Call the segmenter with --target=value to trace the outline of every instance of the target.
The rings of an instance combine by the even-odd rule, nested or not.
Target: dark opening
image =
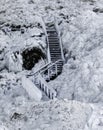
[[[23,67],[28,70],[31,70],[34,66],[41,58],[45,59],[46,57],[44,53],[43,53],[41,49],[34,47],[33,48],[24,50],[22,54],[23,60]]]

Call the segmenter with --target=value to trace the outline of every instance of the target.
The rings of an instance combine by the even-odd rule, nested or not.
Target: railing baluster
[[[50,69],[48,69],[48,77],[50,81]]]
[[[40,81],[39,87],[41,90],[41,83]]]
[[[38,85],[36,86],[41,89],[50,99],[54,99],[56,96],[56,92],[53,90],[49,88],[48,87],[45,83],[45,81],[47,79],[48,77],[50,81],[50,75],[51,77],[53,73],[54,76],[56,74],[57,77],[58,73],[58,65],[62,60],[61,59],[57,61],[54,63],[48,65],[50,66],[47,66],[47,68],[42,69],[44,68],[41,69],[33,75],[30,76],[33,76],[33,80],[35,80],[33,82]],[[42,78],[45,79],[43,82],[42,83]],[[47,78],[46,77],[47,74]]]
[[[54,98],[54,94],[52,92],[52,100]]]
[[[48,96],[50,99],[50,89],[48,89]]]
[[[57,64],[55,64],[56,72],[56,77],[58,73]]]

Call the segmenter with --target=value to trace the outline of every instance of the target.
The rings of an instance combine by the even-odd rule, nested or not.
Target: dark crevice
[[[41,58],[45,59],[46,57],[44,53],[43,54],[42,50],[36,47],[32,47],[34,48],[24,50],[22,54],[23,60],[23,67],[28,70],[30,70],[34,67],[36,63],[38,63]]]
[[[98,8],[94,8],[93,11],[93,12],[98,13],[103,13],[103,9]]]

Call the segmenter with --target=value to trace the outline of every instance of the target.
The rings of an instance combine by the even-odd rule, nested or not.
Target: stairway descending
[[[57,31],[55,24],[47,24],[46,27],[46,31],[47,41],[48,49],[47,47],[48,53],[46,54],[50,56],[48,56],[48,61],[49,63],[40,69],[38,70],[34,73],[30,75],[27,76],[33,76],[33,81],[36,86],[43,92],[44,92],[46,96],[47,95],[49,99],[53,99],[56,98],[56,91],[52,88],[51,90],[50,86],[49,88],[47,82],[49,82],[49,81],[54,79],[62,72],[64,60],[63,53],[62,45],[60,39],[60,37]]]
[[[56,62],[57,60],[62,59],[62,55],[61,50],[62,49],[60,45],[60,40],[57,32],[54,23],[52,26],[48,26],[46,27],[47,33],[48,43],[47,43],[49,48],[51,59],[52,62]]]
[[[39,75],[35,78],[34,83],[40,90],[42,90],[49,99],[53,99],[56,98],[56,91],[53,89],[49,87],[48,87],[47,83],[43,77],[42,78],[41,74],[37,74]]]
[[[56,27],[54,23],[50,24],[47,24],[46,28],[47,32],[47,42],[49,50],[50,56],[50,61],[54,63],[55,62],[61,59],[60,63],[59,61],[58,64],[58,72],[61,73],[62,72],[63,64],[63,51],[62,46],[60,41],[60,37],[57,31]]]

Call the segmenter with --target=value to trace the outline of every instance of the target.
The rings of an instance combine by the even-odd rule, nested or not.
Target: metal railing
[[[28,76],[33,76],[33,80],[34,84],[48,96],[48,98],[52,99],[56,98],[56,91],[53,89],[48,87],[46,80],[47,79],[51,80],[50,79],[50,78],[53,74],[57,76],[58,74],[58,66],[60,62],[60,64],[64,61],[61,59],[59,60],[54,63],[50,63],[46,65],[36,72],[33,74]],[[45,77],[46,74],[47,77]]]
[[[60,34],[60,32],[58,24],[56,18],[54,17],[55,22],[54,23],[56,30],[58,34],[60,46],[61,50],[62,57],[63,63],[65,60],[63,51],[63,47],[62,40]]]
[[[62,67],[61,70],[60,71],[60,67],[61,67],[63,66],[64,60],[63,48],[62,43],[60,36],[60,32],[58,28],[58,24],[56,23],[56,19],[54,25],[56,30],[54,31],[57,31],[60,44],[61,54],[62,55],[61,59],[60,59],[53,63],[51,61],[50,51],[49,44],[48,34],[47,34],[45,26],[44,27],[44,31],[45,31],[48,49],[47,50],[48,60],[48,64],[46,64],[46,65],[42,67],[38,70],[35,72],[31,74],[27,75],[27,77],[32,76],[33,76],[33,81],[36,86],[38,86],[38,88],[42,90],[50,99],[54,99],[56,96],[56,91],[53,89],[48,87],[46,80],[50,80],[51,78],[51,77],[59,75],[57,74],[62,71]],[[44,23],[43,24],[44,26]]]
[[[34,82],[39,89],[43,91],[46,95],[46,97],[47,95],[49,99],[53,99],[56,98],[56,94],[57,95],[55,90],[52,88],[48,87],[47,83],[44,79],[39,73],[37,77],[38,78],[34,78]]]
[[[35,76],[39,74],[39,73],[42,74],[49,69],[53,69],[51,68],[54,67],[56,68],[55,71],[57,75],[58,67],[58,63],[60,62],[64,62],[62,61],[64,60],[60,59],[54,63],[52,63],[52,62],[47,64],[32,74],[27,75],[27,77],[31,76]],[[49,71],[48,72],[49,74]]]
[[[41,69],[42,70],[51,64],[53,63],[48,63],[42,67],[35,72],[31,74],[28,74],[27,77],[35,75],[36,73],[40,73]]]

